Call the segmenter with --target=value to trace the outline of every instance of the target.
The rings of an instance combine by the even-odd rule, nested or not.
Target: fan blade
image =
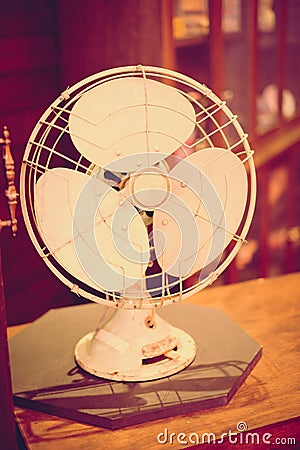
[[[142,220],[134,207],[128,202],[124,201],[118,192],[99,180],[96,175],[92,177],[64,168],[55,168],[44,173],[37,182],[35,196],[35,209],[39,228],[42,236],[51,254],[71,275],[94,288],[103,290],[120,292],[135,284],[145,273],[149,259],[149,248],[147,230]]]
[[[217,264],[224,250],[236,233],[242,219],[246,204],[247,196],[247,177],[245,168],[240,158],[230,151],[219,148],[210,148],[198,151],[178,163],[170,172],[172,195],[167,203],[162,209],[155,211],[153,220],[154,244],[159,264],[164,271],[173,276],[189,276],[213,263]]]
[[[70,114],[69,121],[70,134],[75,147],[88,159],[101,167],[105,167],[112,171],[129,172],[154,165],[178,148],[193,132],[196,120],[194,108],[188,99],[171,86],[153,80],[129,77],[115,79],[95,87],[83,94],[74,106]]]

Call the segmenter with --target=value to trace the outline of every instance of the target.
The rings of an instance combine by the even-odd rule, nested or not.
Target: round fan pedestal
[[[154,313],[154,310],[132,310],[122,309],[116,311],[112,318],[101,328],[86,334],[77,344],[75,350],[75,358],[77,363],[88,372],[99,377],[117,381],[131,381],[136,382],[153,380],[169,376],[180,371],[186,367],[194,360],[196,353],[196,345],[194,340],[190,335],[179,329],[174,327]]]

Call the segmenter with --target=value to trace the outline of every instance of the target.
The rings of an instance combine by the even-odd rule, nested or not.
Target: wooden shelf
[[[200,45],[207,44],[209,36],[206,34],[201,36],[186,38],[178,38],[174,39],[174,44],[176,48],[188,47],[192,46],[196,46]]]
[[[272,3],[274,23],[259,21],[260,8],[258,0],[243,0],[239,1],[241,16],[240,31],[236,33],[224,33],[222,29],[224,13],[224,0],[208,0],[209,12],[209,34],[189,39],[173,39],[172,28],[172,16],[175,4],[173,0],[167,0],[162,2],[169,6],[165,10],[169,16],[169,41],[164,53],[172,56],[168,61],[174,64],[165,66],[190,76],[210,87],[221,99],[227,89],[233,94],[227,105],[238,118],[250,141],[255,154],[255,162],[258,174],[258,187],[257,206],[253,224],[250,230],[250,237],[257,245],[258,249],[244,271],[236,269],[233,263],[225,274],[226,282],[232,282],[262,276],[299,270],[299,243],[282,240],[279,244],[276,240],[277,231],[283,230],[282,235],[289,236],[289,230],[300,225],[300,210],[296,205],[300,204],[299,174],[300,126],[300,61],[298,56],[300,51],[299,21],[300,15],[300,3],[292,0],[277,0]],[[273,211],[282,211],[282,205],[287,205],[280,224],[278,218],[271,218]],[[272,190],[277,192],[278,198],[274,204],[270,200]],[[287,107],[286,102],[294,99],[296,105],[290,104],[290,111],[284,111]],[[239,10],[233,11],[233,17],[238,17]],[[262,25],[267,27],[265,32],[261,30]],[[279,181],[275,188],[275,181],[279,176]]]
[[[285,123],[281,126],[274,129],[268,133],[253,140],[252,145],[255,150],[255,163],[257,168],[259,168],[271,161],[275,158],[300,141],[300,117],[296,117],[296,118]]]

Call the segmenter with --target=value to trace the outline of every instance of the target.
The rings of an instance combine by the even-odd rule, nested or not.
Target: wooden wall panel
[[[1,74],[16,72],[17,73],[45,69],[57,66],[57,46],[56,39],[54,39],[53,35],[34,35],[22,36],[0,37],[0,50],[2,55],[6,55],[0,59],[2,59],[1,70]]]
[[[50,68],[25,72],[19,72],[8,73],[0,76],[0,82],[4,88],[1,93],[0,112],[3,113],[8,113],[16,111],[24,111],[39,106],[41,111],[47,108],[52,101],[59,95],[59,90],[54,89],[53,82],[56,77],[56,73],[57,69],[54,67]]]
[[[0,26],[0,126],[7,125],[11,131],[12,148],[16,163],[16,170],[19,174],[20,164],[26,143],[37,120],[54,99],[68,86],[93,73],[113,66],[142,64],[147,65],[161,65],[161,0],[108,0],[60,0],[56,2],[52,0],[16,0],[1,5]],[[13,324],[32,320],[51,307],[73,304],[79,301],[49,270],[38,256],[27,234],[19,208],[18,212],[19,232],[16,238],[12,239],[8,230],[3,230],[1,235],[5,289],[6,293],[8,322]],[[0,200],[0,217],[5,218],[7,214],[3,196]],[[0,176],[0,186],[4,191],[4,186]]]
[[[59,71],[57,47],[57,27],[55,3],[51,0],[35,0],[27,1],[15,0],[1,5],[0,24],[0,129],[4,125],[8,126],[11,134],[13,155],[16,163],[17,187],[21,161],[24,149],[32,129],[40,115],[59,94]],[[24,226],[19,208],[17,213],[19,224],[19,232],[16,238],[12,238],[8,229],[2,229],[1,236],[4,282],[6,295],[8,320],[10,324],[31,320],[51,307],[55,302],[58,295],[64,305],[64,298],[61,294],[63,287],[47,269],[36,253],[30,241]],[[0,218],[8,218],[4,197],[4,182],[1,175]]]
[[[7,318],[10,324],[32,321],[50,308],[72,304],[77,298],[60,282],[56,278],[49,270],[38,255],[33,246],[26,232],[20,212],[18,215],[19,225],[19,231],[16,238],[11,237],[8,230],[2,230],[2,244],[3,274],[5,286]]]
[[[18,166],[21,161],[22,155],[27,141],[36,122],[45,108],[40,105],[40,106],[25,109],[18,111],[10,110],[12,111],[7,111],[3,110],[0,114],[0,127],[3,125],[8,125],[11,131],[12,135],[14,156],[16,157],[16,162]]]
[[[55,1],[51,0],[14,0],[10,1],[1,2],[0,27],[0,37],[15,36],[26,36],[33,35],[38,36],[48,34],[53,35],[53,28],[56,18]]]
[[[81,1],[74,0],[70,11],[70,0],[59,0],[58,5],[58,17],[59,31],[61,76],[62,82],[66,85],[72,84],[85,77],[102,70],[117,66],[142,64],[147,65],[161,65],[161,32],[160,28],[161,12],[161,0],[128,0],[124,1],[114,0],[85,0],[83,9]]]

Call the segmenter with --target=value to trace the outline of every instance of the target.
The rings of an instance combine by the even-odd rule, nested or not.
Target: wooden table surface
[[[276,427],[286,433],[294,433],[290,436],[282,435],[283,439],[293,438],[300,427],[299,417],[300,413],[300,360],[299,356],[300,348],[299,342],[300,328],[300,273],[296,273],[269,279],[259,279],[228,286],[211,287],[187,299],[187,303],[211,306],[222,310],[263,346],[263,354],[262,358],[227,406],[212,409],[160,420],[117,430],[111,430],[78,423],[32,410],[15,408],[17,421],[28,448],[36,450],[71,450],[75,449],[94,450],[108,449],[127,450],[177,449],[192,446],[198,435],[201,443],[203,433],[213,433],[220,437],[224,432],[235,431],[239,422],[246,422],[249,431],[263,427],[272,434],[276,433]],[[167,428],[168,438],[165,444],[159,443],[157,439],[158,434],[163,432]],[[22,329],[24,325],[9,328],[8,333],[10,337]],[[272,449],[279,448],[291,448],[287,445],[277,446],[271,445]],[[235,445],[235,449],[248,447]],[[178,433],[185,433],[178,440]],[[161,435],[161,441],[165,440],[165,435]],[[180,440],[188,442],[181,445]],[[292,444],[294,449],[300,446]],[[288,423],[295,424],[289,427]]]

